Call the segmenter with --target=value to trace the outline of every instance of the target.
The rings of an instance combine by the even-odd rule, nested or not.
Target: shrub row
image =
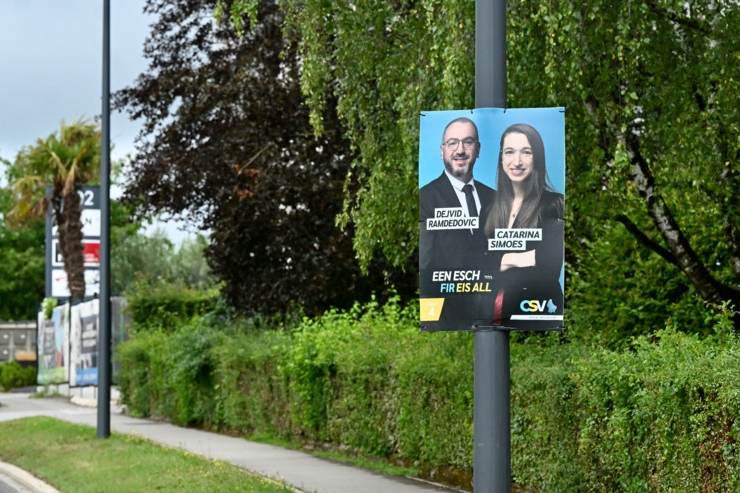
[[[734,335],[704,338],[679,332],[670,327],[651,336],[638,338],[624,351],[589,348],[575,344],[553,347],[512,346],[512,450],[513,470],[519,482],[549,492],[740,492],[740,451],[737,444],[740,432],[736,417],[740,415],[740,344]]]
[[[217,307],[217,290],[201,290],[177,284],[171,284],[158,280],[152,281],[142,278],[133,282],[131,287],[126,294],[132,321],[135,325],[160,328],[165,330],[176,327],[193,317],[202,315]]]
[[[203,426],[243,434],[269,434],[308,441],[342,444],[367,454],[408,458],[426,463],[468,468],[472,460],[472,336],[468,334],[423,334],[417,329],[418,310],[400,307],[396,299],[382,307],[373,303],[345,312],[329,312],[317,320],[305,319],[295,327],[281,330],[243,330],[238,327],[224,327],[218,317],[196,317],[174,331],[138,329],[117,348],[120,368],[117,378],[124,402],[136,415],[165,417],[178,424]]]
[[[433,466],[472,470],[473,416],[473,336],[468,333],[422,333],[417,329],[418,312],[394,301],[382,307],[373,304],[304,321],[284,330],[250,330],[233,324],[227,327],[219,317],[197,317],[173,331],[140,329],[119,347],[121,392],[132,414],[166,417],[176,423],[244,434],[265,434],[346,446],[363,453]],[[703,339],[666,329],[649,338],[639,338],[625,351],[594,349],[575,342],[563,343],[558,335],[531,338],[512,344],[512,469],[517,482],[546,492],[740,491],[736,417],[740,412],[740,371],[737,364],[740,345],[733,335]]]
[[[22,367],[17,361],[11,361],[9,362],[0,364],[0,391],[9,391],[15,388],[30,386],[36,384],[36,368],[32,366]]]

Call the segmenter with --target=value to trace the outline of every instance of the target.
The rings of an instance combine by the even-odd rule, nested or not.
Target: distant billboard
[[[94,186],[83,187],[80,193],[82,211],[81,218],[83,238],[83,248],[85,275],[85,297],[91,297],[100,293],[100,272],[99,268],[100,260],[101,215],[100,206],[100,187]],[[64,260],[59,245],[59,237],[56,225],[53,224],[51,210],[47,212],[46,231],[46,297],[64,299],[70,296],[67,281],[67,275],[63,267]]]
[[[97,385],[98,373],[97,357],[98,353],[99,299],[94,299],[81,303],[73,304],[70,309],[70,386]]]
[[[37,358],[38,364],[37,383],[41,385],[67,383],[73,387],[78,386],[97,385],[98,377],[98,368],[99,318],[100,304],[98,299],[90,299],[72,304],[67,302],[54,308],[50,319],[46,319],[43,310],[37,314]],[[114,355],[118,344],[126,339],[128,316],[123,313],[126,301],[123,297],[114,297],[110,299],[111,313],[112,350]]]
[[[37,383],[42,385],[49,384],[64,383],[68,381],[69,346],[68,315],[69,304],[55,307],[49,320],[41,310],[37,315]]]

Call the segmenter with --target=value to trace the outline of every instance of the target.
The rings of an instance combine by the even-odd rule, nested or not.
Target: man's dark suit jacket
[[[441,176],[422,187],[419,192],[420,198],[420,271],[431,268],[435,270],[450,269],[463,269],[465,265],[469,263],[470,254],[480,255],[487,250],[487,241],[484,231],[485,220],[488,211],[493,201],[495,190],[479,182],[475,181],[475,186],[481,205],[479,213],[479,228],[474,230],[467,229],[426,231],[426,218],[434,218],[434,208],[461,207],[460,202],[454,189],[444,171]]]
[[[463,321],[468,312],[472,312],[470,318],[474,318],[472,306],[477,302],[469,295],[440,293],[440,282],[432,282],[432,271],[480,270],[483,256],[487,249],[487,239],[484,231],[485,219],[493,202],[495,191],[491,188],[476,181],[475,186],[481,205],[479,212],[479,228],[472,230],[468,229],[436,230],[428,231],[426,228],[427,218],[434,218],[435,208],[461,207],[457,194],[444,171],[441,176],[424,186],[420,190],[420,250],[419,254],[420,292],[421,298],[446,298],[440,322],[425,322],[423,329],[428,330],[467,330],[471,326]]]

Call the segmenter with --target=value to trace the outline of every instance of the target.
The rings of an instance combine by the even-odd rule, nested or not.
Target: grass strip
[[[87,493],[173,492],[190,493],[200,492],[289,493],[295,491],[289,487],[250,473],[229,463],[205,458],[186,451],[161,446],[143,438],[122,434],[112,434],[108,439],[97,439],[95,429],[46,417],[33,417],[0,422],[0,460],[16,465],[47,482],[62,492]]]
[[[421,476],[419,467],[412,465],[401,465],[394,463],[392,459],[369,456],[358,451],[353,451],[339,447],[335,449],[329,448],[323,448],[321,444],[314,445],[288,440],[267,434],[249,435],[245,438],[250,441],[300,451],[324,459],[376,472],[388,476],[409,477],[416,478]]]

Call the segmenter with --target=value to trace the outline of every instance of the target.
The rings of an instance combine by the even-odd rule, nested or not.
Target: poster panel
[[[97,385],[98,372],[97,368],[99,300],[95,299],[72,305],[70,312],[70,338],[71,342],[70,353],[70,386]]]
[[[420,225],[420,323],[422,330],[473,330],[489,327],[503,327],[515,330],[560,330],[563,324],[564,254],[565,150],[564,108],[505,109],[485,108],[472,110],[423,112],[420,117],[419,177]]]
[[[51,296],[58,298],[69,298],[70,294],[67,281],[67,273],[61,268],[55,268],[50,271],[50,276]],[[85,284],[85,297],[92,297],[99,294],[100,288],[100,272],[99,268],[86,268],[84,272]]]
[[[100,240],[82,240],[84,267],[99,267],[100,261]],[[64,261],[59,240],[55,237],[52,241],[52,249],[53,247],[51,266],[57,270],[61,270],[64,265]]]
[[[80,197],[81,213],[82,237],[85,274],[85,297],[91,297],[99,294],[100,237],[101,233],[100,186],[85,186],[78,192]],[[59,244],[58,226],[54,224],[51,207],[48,208],[46,220],[46,267],[45,271],[46,287],[46,297],[52,297],[60,299],[69,298],[70,294],[67,285],[67,276],[63,268],[63,260]],[[47,187],[47,196],[51,195],[51,187]]]
[[[53,310],[51,319],[46,320],[43,311],[38,313],[37,324],[37,349],[38,353],[37,385],[64,383],[68,382],[68,361],[69,333],[68,314],[69,304],[58,306]]]

